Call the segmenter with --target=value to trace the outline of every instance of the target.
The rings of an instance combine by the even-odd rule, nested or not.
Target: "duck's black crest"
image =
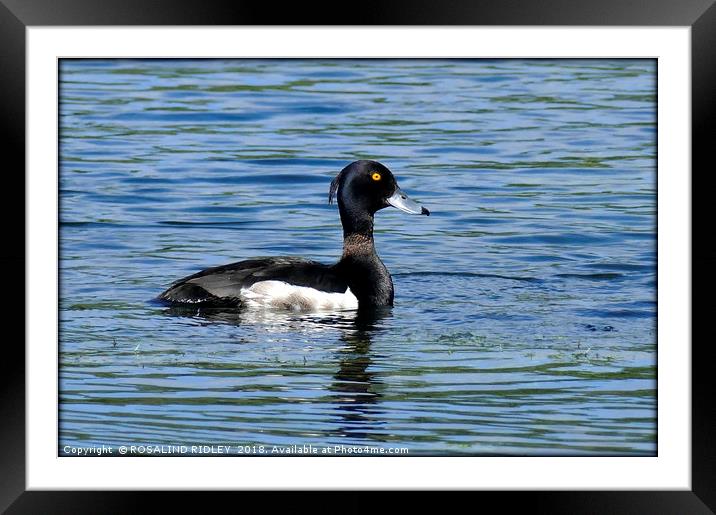
[[[337,174],[335,178],[331,182],[329,190],[328,203],[332,205],[336,197],[338,188],[340,180],[341,175],[343,172],[343,170]]]

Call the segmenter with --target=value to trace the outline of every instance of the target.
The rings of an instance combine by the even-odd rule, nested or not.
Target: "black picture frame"
[[[691,491],[480,492],[476,494],[498,502],[502,510],[525,504],[542,513],[713,513],[716,508],[716,448],[713,422],[716,405],[711,398],[710,338],[699,341],[695,336],[705,321],[710,302],[699,303],[694,293],[712,290],[715,254],[710,251],[708,237],[696,238],[711,224],[704,197],[710,192],[705,181],[714,165],[707,167],[708,154],[716,128],[716,10],[713,0],[509,0],[434,2],[427,0],[352,3],[350,13],[343,3],[282,3],[279,9],[275,4],[243,1],[139,0],[0,0],[0,126],[6,164],[10,155],[15,165],[6,169],[4,199],[1,204],[5,245],[0,258],[6,274],[3,279],[5,313],[24,308],[24,276],[18,270],[25,270],[25,225],[18,223],[20,213],[24,213],[24,191],[25,141],[25,29],[30,26],[139,25],[464,25],[691,26],[692,60],[692,277],[699,277],[692,286],[692,342],[670,342],[676,345],[692,346],[692,487]],[[25,491],[25,393],[24,346],[24,325],[14,324],[20,334],[18,338],[10,337],[11,321],[6,321],[0,416],[0,471],[0,508],[9,513],[140,513],[147,502],[160,496],[166,510],[171,502],[189,506],[189,493],[36,491]],[[338,507],[355,505],[356,491],[342,498]],[[241,492],[241,505],[255,500]],[[228,498],[236,493],[215,494]]]

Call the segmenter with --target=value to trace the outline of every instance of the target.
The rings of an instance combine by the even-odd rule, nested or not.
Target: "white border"
[[[615,489],[690,489],[691,416],[690,375],[690,342],[690,31],[688,27],[650,28],[481,27],[433,28],[255,28],[228,27],[194,28],[119,28],[30,27],[27,31],[27,260],[27,489],[163,489],[308,488]],[[57,458],[57,293],[47,295],[49,286],[57,284],[57,57],[207,57],[658,57],[658,253],[658,338],[658,457],[612,458],[270,458]]]

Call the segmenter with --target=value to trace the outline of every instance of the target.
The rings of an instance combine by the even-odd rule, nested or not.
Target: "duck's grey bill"
[[[387,201],[390,205],[410,214],[423,214],[429,216],[430,212],[419,204],[408,197],[403,191],[398,188],[392,196],[387,199]]]

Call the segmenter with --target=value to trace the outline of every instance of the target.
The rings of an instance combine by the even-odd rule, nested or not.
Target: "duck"
[[[390,307],[394,305],[394,287],[390,273],[377,254],[373,235],[375,214],[384,208],[393,207],[409,214],[430,216],[430,211],[406,195],[400,188],[393,174],[385,165],[373,160],[359,160],[346,165],[329,184],[328,204],[337,203],[343,231],[343,248],[341,258],[335,264],[325,264],[305,258],[291,256],[259,257],[205,269],[176,281],[156,298],[161,304],[175,307],[210,308],[273,308],[304,311],[339,310]]]

